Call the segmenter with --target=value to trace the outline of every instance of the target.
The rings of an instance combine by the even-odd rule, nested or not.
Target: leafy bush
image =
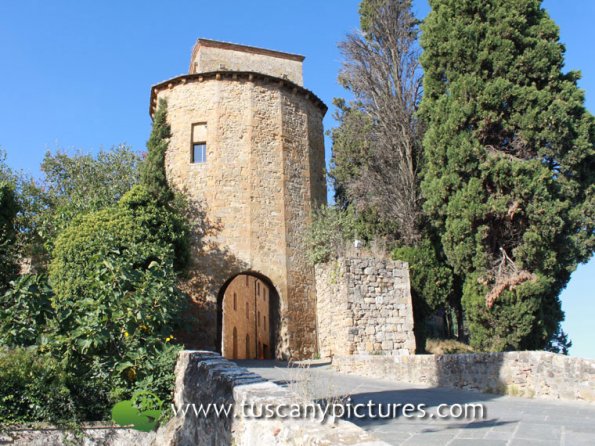
[[[42,189],[32,181],[22,183],[17,190],[21,196],[18,202],[14,200],[14,187],[0,185],[0,242],[12,242],[16,216],[27,243],[26,255],[39,258],[35,265],[45,269],[48,250],[51,255],[48,275],[25,275],[12,282],[7,293],[0,296],[0,345],[17,348],[2,351],[0,378],[0,421],[21,422],[28,421],[105,420],[113,403],[129,398],[135,391],[151,391],[165,401],[170,399],[174,380],[174,367],[180,347],[172,342],[174,330],[181,321],[187,299],[176,287],[177,275],[188,264],[188,202],[170,190],[165,179],[164,157],[169,137],[165,104],[161,104],[149,145],[149,155],[143,164],[141,184],[134,186],[139,180],[139,156],[123,147],[111,152],[101,152],[97,158],[84,155],[47,154],[42,167],[47,182]],[[9,278],[8,269],[3,268],[1,279]],[[5,171],[0,159],[0,182]],[[4,255],[6,243],[1,243],[0,255]],[[26,350],[21,347],[35,345],[36,349]],[[8,265],[3,256],[0,266]]]
[[[46,153],[40,169],[44,174],[43,188],[30,181],[22,186],[23,213],[22,220],[29,233],[29,238],[36,236],[37,240],[31,241],[44,246],[29,247],[34,249],[51,251],[56,237],[71,224],[72,220],[82,215],[115,205],[139,180],[139,166],[142,160],[141,155],[132,151],[129,147],[122,145],[108,151],[101,151],[95,156],[77,152],[71,155],[62,152]]]
[[[43,421],[55,423],[60,423],[75,419],[75,413],[74,406],[68,383],[68,375],[58,361],[46,355],[39,354],[35,348],[18,348],[13,350],[7,349],[0,349],[0,423],[4,424]]]
[[[175,250],[184,252],[186,232],[184,221],[169,210],[158,204],[142,186],[136,186],[120,200],[117,206],[86,215],[79,219],[57,238],[50,269],[50,280],[55,292],[52,303],[56,313],[45,347],[63,358],[70,372],[90,382],[95,382],[103,397],[107,386],[112,400],[128,396],[135,388],[146,388],[156,393],[164,400],[169,398],[173,382],[173,372],[177,348],[169,344],[187,299],[176,287],[175,261],[180,259]]]
[[[50,268],[50,281],[56,295],[56,301],[67,303],[83,296],[94,297],[95,289],[102,286],[97,276],[97,272],[104,267],[104,259],[122,257],[129,260],[131,266],[135,269],[146,270],[153,261],[164,262],[174,262],[177,266],[182,267],[186,256],[186,228],[184,220],[158,204],[143,186],[136,186],[125,195],[116,206],[85,215],[74,221],[57,239]]]
[[[335,207],[322,207],[315,213],[308,240],[309,248],[309,257],[312,263],[316,264],[328,261],[337,256],[345,244],[346,240],[354,238],[355,232],[353,229],[354,223],[352,214],[344,211]]]
[[[384,252],[384,243],[388,239],[388,235],[395,229],[391,223],[383,222],[379,220],[378,216],[369,210],[358,214],[352,206],[348,206],[344,209],[336,206],[323,206],[316,211],[308,237],[308,256],[313,264],[326,262],[338,256],[346,254],[347,247],[357,239],[367,243],[371,242],[383,246],[380,250]]]
[[[4,295],[0,295],[0,344],[13,347],[20,346],[29,346],[39,343],[42,334],[53,313],[51,306],[52,291],[47,282],[47,276],[26,274],[13,281],[9,289]]]

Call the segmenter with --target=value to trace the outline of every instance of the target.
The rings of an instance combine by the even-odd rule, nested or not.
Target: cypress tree
[[[557,335],[563,315],[558,297],[578,263],[588,261],[594,250],[594,210],[595,121],[584,108],[584,94],[577,86],[579,72],[563,72],[564,48],[560,42],[558,28],[537,0],[429,0],[432,10],[422,28],[424,91],[420,112],[427,126],[424,142],[425,163],[422,178],[424,209],[437,229],[449,263],[464,279],[463,301],[473,346],[485,350],[534,349],[545,348]]]
[[[164,99],[160,99],[154,117],[152,131],[149,139],[147,143],[148,154],[141,168],[141,182],[146,188],[157,200],[163,204],[171,202],[173,198],[173,194],[167,182],[165,167],[165,155],[167,151],[171,130],[167,120],[167,103]]]

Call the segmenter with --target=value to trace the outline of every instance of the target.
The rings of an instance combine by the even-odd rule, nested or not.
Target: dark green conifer
[[[438,231],[449,263],[465,279],[463,301],[473,346],[484,350],[535,349],[546,347],[555,335],[563,316],[558,297],[578,263],[587,261],[595,250],[594,215],[595,120],[584,108],[584,94],[577,86],[579,72],[563,72],[564,46],[559,42],[559,29],[537,0],[429,0],[432,9],[422,28],[424,95],[420,112],[427,126],[424,142],[425,161],[422,183],[424,209]]]

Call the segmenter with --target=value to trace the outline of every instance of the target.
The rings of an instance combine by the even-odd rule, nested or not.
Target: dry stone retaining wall
[[[368,356],[342,356],[333,358],[333,367],[340,372],[356,374],[369,377],[429,386],[454,387],[492,393],[502,393],[515,396],[550,399],[577,400],[595,402],[595,361],[539,351],[440,355],[415,355],[400,357]]]
[[[413,317],[408,264],[404,262],[373,258],[352,257],[340,259],[316,266],[316,282],[319,349],[321,357],[330,357],[336,355],[371,354],[398,355],[415,353],[415,340],[413,330]]]

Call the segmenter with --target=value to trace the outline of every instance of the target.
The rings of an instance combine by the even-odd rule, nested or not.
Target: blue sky
[[[0,146],[7,152],[9,165],[34,175],[39,175],[39,166],[45,151],[59,149],[92,152],[125,142],[138,150],[143,150],[150,130],[150,119],[148,113],[150,86],[163,80],[187,72],[191,48],[198,36],[281,50],[305,55],[304,76],[305,86],[313,91],[331,107],[325,121],[325,129],[332,128],[332,98],[344,94],[336,79],[340,63],[336,42],[358,26],[358,0],[312,0],[304,1],[254,0],[250,2],[222,0],[216,2],[200,0],[152,1],[6,0],[0,3]],[[561,39],[567,46],[566,64],[569,69],[580,69],[584,75],[579,85],[586,91],[588,109],[595,111],[595,2],[591,0],[545,0],[544,5],[561,29]],[[562,297],[566,319],[564,326],[574,343],[571,355],[595,358],[595,339],[591,328],[595,319],[595,259],[577,269]],[[424,0],[417,0],[414,6],[420,17],[429,11]],[[331,145],[327,139],[327,159]]]

